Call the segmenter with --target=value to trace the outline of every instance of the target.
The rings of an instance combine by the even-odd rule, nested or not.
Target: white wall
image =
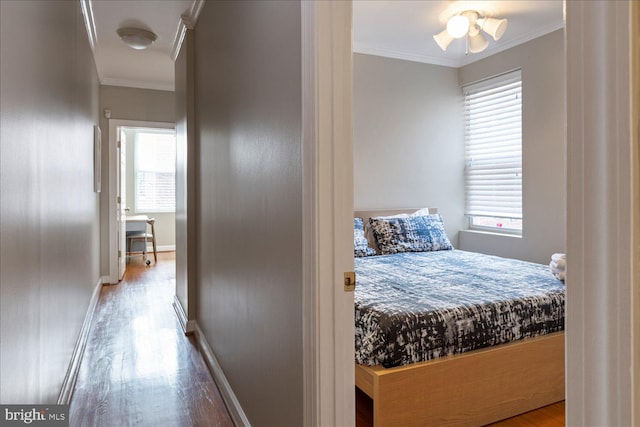
[[[564,30],[559,30],[490,57],[460,68],[460,85],[487,78],[517,68],[522,68],[523,110],[522,114],[523,176],[523,237],[508,237],[492,234],[461,231],[459,245],[461,249],[492,254],[547,264],[553,252],[566,252],[566,179],[565,106],[566,102],[564,78],[565,73]]]
[[[108,276],[110,261],[108,228],[109,224],[109,130],[108,119],[104,117],[104,110],[108,108],[111,112],[111,119],[133,120],[175,123],[175,111],[174,92],[113,86],[107,86],[101,85],[100,90],[99,108],[100,114],[100,125],[102,132],[103,149],[102,158],[102,190],[100,203],[101,215],[101,270],[103,276]]]
[[[443,216],[448,236],[457,248],[458,230],[464,227],[464,150],[463,99],[458,80],[458,69],[355,53],[354,59],[354,175],[355,209],[423,207],[437,207]]]
[[[285,1],[206,2],[195,29],[195,93],[197,157],[197,322],[216,356],[233,391],[253,426],[298,426],[303,424],[302,289],[302,171],[301,136],[302,118],[301,3]]]
[[[56,402],[94,289],[99,282],[99,195],[93,192],[93,128],[98,122],[98,77],[86,33],[79,2],[23,1],[0,1],[0,299],[0,401],[4,404],[50,404]]]

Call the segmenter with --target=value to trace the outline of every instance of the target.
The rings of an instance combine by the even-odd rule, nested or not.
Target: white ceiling
[[[456,1],[438,0],[410,1],[356,0],[353,4],[353,48],[357,52],[453,67],[459,67],[507,49],[558,29],[564,27],[563,8],[563,0],[544,1],[540,0],[528,1],[523,0],[511,1]],[[465,10],[475,10],[486,16],[508,19],[508,26],[502,38],[497,42],[487,35],[490,42],[489,47],[482,53],[465,55],[464,39],[454,40],[444,53],[433,40],[433,36],[445,28],[447,20],[456,13]]]
[[[197,0],[84,0],[92,12],[94,53],[101,84],[167,90],[174,90],[174,63],[170,55],[177,36],[182,15],[191,16],[198,2]],[[116,30],[122,27],[136,27],[149,30],[157,34],[157,40],[146,50],[135,50],[124,44],[116,34]]]
[[[353,45],[356,52],[455,67],[459,67],[522,43],[563,27],[563,0],[471,1],[431,0],[415,1],[354,0],[353,5]],[[101,84],[167,90],[174,90],[174,66],[171,54],[180,32],[181,15],[185,17],[186,22],[194,21],[206,0],[80,0],[87,13],[98,73]],[[455,13],[464,10],[477,10],[490,17],[508,18],[508,27],[503,37],[497,43],[488,36],[490,46],[483,53],[465,55],[464,40],[455,40],[444,53],[431,37],[444,29],[447,19]],[[158,37],[155,43],[147,50],[135,50],[125,45],[117,36],[116,29],[128,26],[134,26],[153,31]]]

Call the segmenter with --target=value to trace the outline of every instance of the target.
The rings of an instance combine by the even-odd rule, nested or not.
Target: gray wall
[[[175,225],[176,243],[176,295],[189,320],[195,320],[196,312],[195,295],[196,275],[196,248],[195,244],[197,237],[195,226],[196,208],[195,166],[197,157],[195,139],[195,122],[194,99],[195,95],[194,78],[194,37],[193,30],[187,30],[181,49],[175,61],[176,143],[176,221]]]
[[[108,223],[109,195],[109,120],[104,117],[104,109],[111,109],[111,119],[164,122],[175,123],[175,111],[174,92],[111,86],[100,86],[100,97],[99,101],[100,121],[103,142],[102,165],[103,172],[101,202],[101,216],[103,220],[101,224],[101,267],[102,275],[108,275],[110,258],[109,249]],[[170,222],[176,222],[173,218]]]
[[[566,169],[565,116],[566,93],[564,81],[564,30],[559,30],[480,61],[468,65],[460,69],[460,83],[465,84],[518,68],[522,68],[523,96],[523,232],[522,237],[507,237],[483,233],[465,232],[460,233],[460,248],[468,250],[527,260],[547,264],[553,252],[565,252],[566,232]]]
[[[302,273],[301,72],[301,11],[299,1],[206,2],[195,29],[196,136],[199,156],[197,168],[198,294],[197,321],[216,355],[229,382],[253,426],[291,426],[302,425]]]
[[[56,403],[94,288],[99,281],[99,196],[93,192],[93,127],[98,121],[98,78],[78,2],[29,1],[25,2],[0,1],[0,198],[0,402],[5,403]]]
[[[437,207],[443,216],[448,236],[456,247],[458,231],[464,227],[464,138],[462,93],[458,84],[458,69],[355,53],[354,58],[354,175],[355,209],[423,207]]]
[[[548,263],[552,252],[565,252],[566,230],[566,182],[564,48],[563,30],[559,30],[493,56],[457,69],[354,53],[354,169],[356,209],[437,206],[444,217],[448,235],[455,246],[461,249],[544,263]],[[464,230],[469,227],[464,214],[464,131],[461,85],[490,77],[517,68],[522,68],[523,88],[523,199],[524,229],[522,237],[508,236]]]

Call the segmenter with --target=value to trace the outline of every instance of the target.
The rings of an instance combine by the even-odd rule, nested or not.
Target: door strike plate
[[[356,284],[356,277],[355,272],[345,272],[344,275],[344,291],[347,292],[352,292],[355,290]]]

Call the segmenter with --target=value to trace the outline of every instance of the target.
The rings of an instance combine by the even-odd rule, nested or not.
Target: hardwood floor
[[[103,286],[70,408],[70,426],[214,426],[225,427],[233,424],[216,386],[192,338],[185,336],[180,328],[172,305],[175,286],[175,253],[158,253],[158,263],[145,267],[140,256],[132,257],[123,281],[119,285]]]
[[[212,426],[225,427],[233,425],[219,392],[192,338],[184,336],[176,318],[172,305],[175,286],[175,253],[158,253],[158,263],[145,266],[140,256],[132,257],[124,279],[119,285],[103,286],[70,408],[70,426],[150,426],[161,427]],[[493,424],[494,427],[557,427],[565,425],[564,401],[526,414]],[[356,390],[356,427],[372,427],[372,402],[365,394]]]
[[[551,405],[514,417],[495,423],[489,425],[492,427],[561,427],[565,426],[565,405],[563,401],[555,404]],[[365,393],[356,388],[356,427],[373,427],[373,402]]]
[[[519,416],[507,419],[490,425],[492,427],[556,427],[565,426],[565,401],[547,406],[534,411],[528,412]]]

